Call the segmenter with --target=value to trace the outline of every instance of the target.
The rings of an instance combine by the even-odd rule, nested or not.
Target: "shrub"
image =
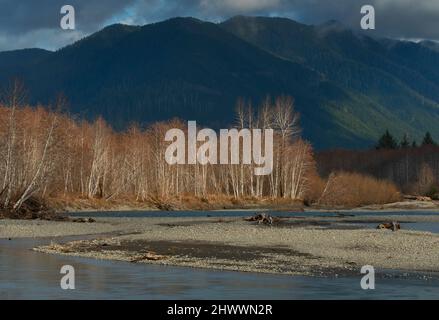
[[[431,185],[429,190],[428,191],[425,195],[429,197],[434,200],[439,200],[439,190],[437,186],[435,185]]]
[[[391,182],[384,180],[380,180],[373,177],[355,173],[337,172],[339,173],[332,173],[329,177],[318,204],[325,205],[355,207],[372,204],[382,204],[394,202],[401,200],[401,194],[395,185]]]
[[[321,197],[325,188],[326,182],[326,181],[316,174],[314,174],[309,177],[306,192],[305,190],[304,204],[308,206],[317,203]]]
[[[436,181],[434,172],[431,167],[431,166],[426,163],[423,163],[419,171],[418,175],[418,179],[413,185],[411,192],[412,192],[418,195],[427,196],[432,198],[436,198],[435,197],[438,191],[435,183]]]

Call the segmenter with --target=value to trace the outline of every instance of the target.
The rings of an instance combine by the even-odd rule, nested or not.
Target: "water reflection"
[[[210,299],[383,299],[439,299],[439,280],[378,278],[375,291],[363,291],[360,287],[360,277],[332,278],[298,277],[275,275],[217,271],[175,267],[135,264],[42,254],[28,249],[49,240],[0,240],[0,299],[7,299]],[[59,272],[61,267],[66,264],[74,265],[76,273],[76,290],[63,291],[58,284],[62,276]]]

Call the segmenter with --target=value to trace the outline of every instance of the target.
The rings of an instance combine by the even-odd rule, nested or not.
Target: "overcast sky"
[[[53,50],[69,44],[106,26],[116,22],[141,25],[177,16],[190,16],[205,20],[217,22],[239,14],[288,17],[303,23],[316,24],[335,19],[352,28],[359,28],[361,18],[360,9],[365,4],[374,5],[376,12],[376,30],[372,32],[376,35],[402,39],[426,39],[439,40],[439,0],[0,0],[0,51],[33,47],[45,48]],[[76,12],[76,30],[65,31],[59,27],[61,18],[60,9],[65,4],[74,5]]]

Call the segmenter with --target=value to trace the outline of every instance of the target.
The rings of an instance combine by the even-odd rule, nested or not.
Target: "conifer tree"
[[[426,133],[423,139],[422,145],[436,145],[436,144],[433,139],[430,133],[431,132],[426,132]]]
[[[386,131],[380,138],[376,147],[377,150],[384,149],[397,149],[398,145],[398,144],[394,137],[390,134],[389,130],[386,130]]]

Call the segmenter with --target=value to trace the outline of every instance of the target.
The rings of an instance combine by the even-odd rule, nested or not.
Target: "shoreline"
[[[245,198],[237,200],[231,197],[208,196],[204,198],[196,197],[185,197],[163,200],[137,201],[130,199],[107,201],[100,199],[64,198],[65,199],[52,198],[47,201],[48,206],[59,212],[75,213],[86,212],[107,212],[148,211],[256,211],[286,211],[297,212],[320,211],[330,212],[361,211],[434,211],[439,212],[439,201],[430,200],[426,201],[405,199],[397,202],[384,204],[374,204],[362,205],[357,207],[341,206],[323,206],[316,204],[308,206],[301,201],[297,200],[263,198],[259,199],[253,198]]]
[[[439,201],[404,200],[399,202],[384,204],[375,204],[356,207],[348,207],[342,206],[332,207],[328,207],[316,205],[306,206],[301,201],[291,201],[280,199],[276,200],[264,199],[257,201],[253,199],[246,202],[231,203],[230,199],[217,201],[208,200],[204,201],[197,199],[196,201],[190,200],[181,200],[176,204],[160,206],[148,202],[118,201],[107,202],[96,199],[91,199],[61,200],[52,199],[47,202],[48,211],[36,212],[30,212],[23,219],[55,220],[69,214],[86,213],[117,212],[217,212],[225,211],[234,212],[285,212],[300,213],[315,212],[338,213],[342,214],[349,213],[364,212],[369,213],[402,212],[408,213],[413,212],[419,213],[426,212],[439,213]],[[0,219],[17,218],[17,214],[11,214],[0,211]]]
[[[216,218],[212,217],[186,218],[181,217],[117,218],[96,218],[96,223],[83,223],[40,221],[0,221],[0,238],[43,237],[61,237],[52,243],[33,249],[40,252],[100,259],[224,270],[295,275],[328,276],[359,274],[362,265],[370,264],[381,270],[399,270],[405,273],[426,273],[439,278],[439,234],[427,232],[404,230],[394,232],[364,227],[364,223],[374,224],[385,221],[391,221],[395,216],[375,217],[372,212],[371,216],[319,217],[300,217],[283,219],[272,227],[244,221],[240,218]],[[439,216],[415,216],[399,215],[396,219],[403,219],[402,223],[419,222],[439,223]],[[88,239],[62,243],[62,237],[84,235]]]
[[[278,212],[288,211],[293,212],[329,212],[333,213],[356,212],[398,212],[402,211],[407,212],[435,212],[439,213],[439,202],[434,201],[402,201],[400,202],[385,204],[376,204],[352,208],[338,207],[301,206],[296,205],[289,208],[284,205],[272,205],[268,206],[256,205],[245,206],[241,207],[237,206],[230,208],[215,208],[211,209],[199,208],[184,208],[180,209],[164,210],[154,207],[141,207],[121,206],[98,208],[83,208],[77,209],[69,207],[65,209],[65,213],[86,213],[90,212],[94,213],[99,212],[142,212],[146,211],[157,212],[165,211],[172,212],[195,212],[199,211],[208,212],[234,211],[251,212],[271,211]]]

